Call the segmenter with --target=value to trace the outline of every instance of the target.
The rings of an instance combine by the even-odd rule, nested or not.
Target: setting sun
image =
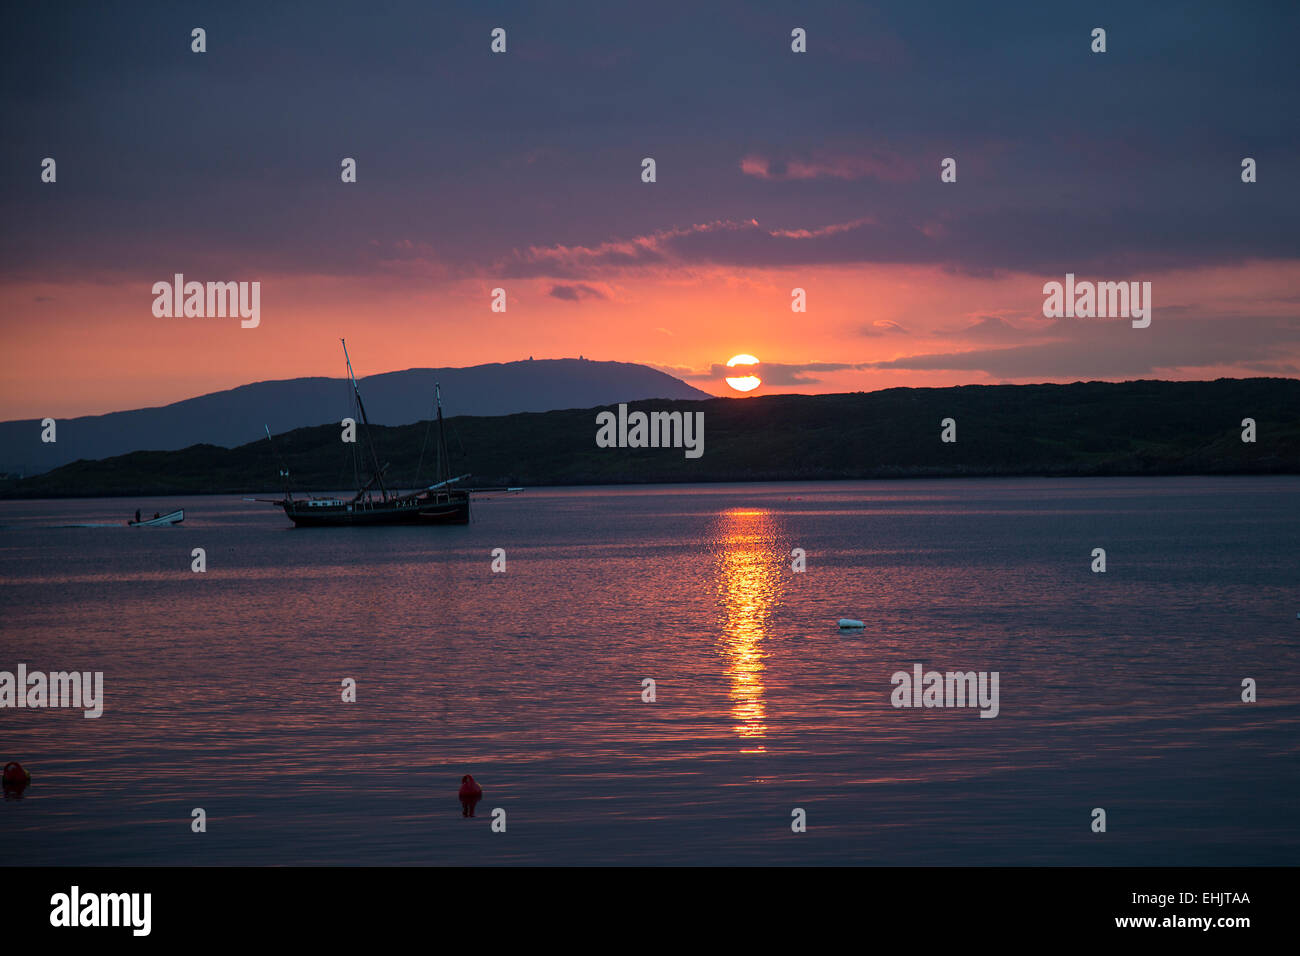
[[[761,379],[756,375],[750,374],[745,376],[728,377],[724,380],[732,388],[741,392],[751,391],[761,385]],[[752,373],[752,367],[757,365],[759,361],[755,356],[745,353],[741,353],[728,360],[727,366],[732,368],[739,367],[750,367]]]

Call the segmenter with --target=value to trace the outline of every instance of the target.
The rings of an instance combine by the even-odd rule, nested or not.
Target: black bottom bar
[[[1283,930],[1296,871],[1289,868],[1118,869],[1104,868],[976,869],[633,869],[221,868],[10,868],[0,898],[0,924],[11,941],[75,936],[80,943],[106,941],[179,943],[217,941],[240,945],[321,942],[374,944],[411,937],[451,941],[469,937],[493,948],[504,940],[539,941],[557,934],[608,928],[660,946],[703,923],[733,944],[750,937],[764,939],[781,924],[811,940],[842,929],[859,941],[949,945],[978,942],[1105,939],[1185,943],[1195,938],[1231,945],[1258,930]],[[75,920],[118,921],[119,926],[53,926],[52,919],[71,924],[74,885],[78,904]]]

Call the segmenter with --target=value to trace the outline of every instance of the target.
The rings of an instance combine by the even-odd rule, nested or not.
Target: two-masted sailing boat
[[[384,482],[384,475],[389,466],[380,464],[370,432],[370,427],[344,340],[343,345],[347,369],[360,419],[361,430],[372,467],[370,477],[350,499],[312,496],[295,498],[287,486],[288,471],[281,462],[281,476],[286,479],[285,498],[274,501],[297,526],[323,526],[465,524],[469,522],[471,491],[518,491],[522,489],[471,489],[455,487],[469,475],[451,476],[444,429],[439,387],[435,386],[438,434],[438,481],[420,490],[400,493],[389,489]]]

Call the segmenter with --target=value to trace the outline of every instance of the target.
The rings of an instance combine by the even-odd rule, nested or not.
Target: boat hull
[[[338,527],[412,525],[468,524],[470,519],[469,497],[439,501],[408,501],[369,504],[365,503],[332,505],[321,507],[314,507],[303,501],[283,501],[284,513],[299,527]]]
[[[155,518],[138,521],[128,521],[127,524],[132,527],[163,527],[181,523],[184,519],[184,511],[181,509]]]

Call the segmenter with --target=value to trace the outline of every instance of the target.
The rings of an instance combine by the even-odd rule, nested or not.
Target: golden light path
[[[761,383],[761,379],[757,376],[752,374],[746,376],[726,377],[725,382],[736,391],[747,392],[757,388]],[[728,367],[745,366],[755,366],[760,361],[754,356],[746,353],[742,353],[732,357],[727,363]]]
[[[769,511],[736,509],[720,515],[721,552],[717,586],[725,617],[720,643],[730,684],[731,713],[735,722],[734,730],[747,745],[741,752],[762,752],[767,731],[763,676],[766,655],[762,647],[769,618],[779,599],[782,562],[775,519]]]

